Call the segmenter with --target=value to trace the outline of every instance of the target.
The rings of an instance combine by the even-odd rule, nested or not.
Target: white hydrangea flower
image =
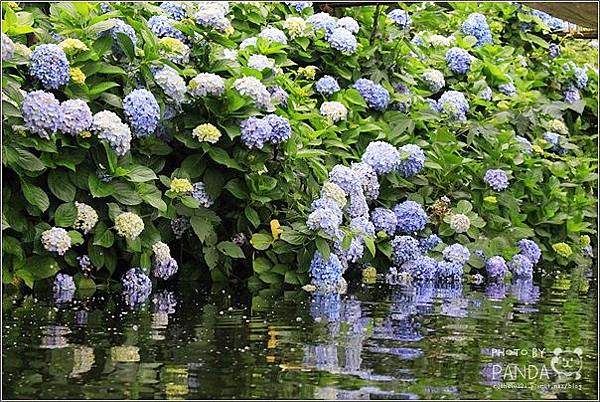
[[[125,212],[118,215],[115,219],[115,227],[119,235],[128,239],[133,240],[137,238],[142,232],[144,228],[144,223],[142,219],[136,214],[131,212]]]
[[[85,235],[90,232],[96,224],[98,220],[98,216],[96,211],[90,206],[84,203],[74,202],[78,212],[77,214],[77,218],[73,226],[76,229],[82,230]]]
[[[471,224],[470,220],[466,215],[462,214],[453,214],[450,218],[450,227],[457,233],[463,233],[467,231],[470,227]]]
[[[334,101],[323,102],[320,108],[321,115],[329,119],[333,122],[336,122],[342,120],[346,120],[348,112],[346,107],[342,103]]]
[[[41,240],[42,244],[45,249],[51,252],[55,252],[61,256],[65,254],[71,247],[71,239],[68,233],[65,229],[57,227],[53,227],[43,232],[42,231]]]
[[[158,241],[152,245],[153,253],[155,254],[155,258],[159,261],[165,261],[171,258],[170,249],[168,245],[160,241]]]

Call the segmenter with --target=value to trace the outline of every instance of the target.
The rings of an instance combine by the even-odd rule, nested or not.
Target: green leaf
[[[153,170],[149,168],[144,166],[139,165],[131,168],[126,175],[130,181],[135,182],[144,182],[158,179],[158,178]]]
[[[290,228],[284,227],[282,227],[282,232],[280,236],[280,239],[290,244],[295,245],[300,245],[304,243],[306,236],[301,233],[294,230]]]
[[[259,257],[254,259],[253,264],[253,271],[256,273],[260,274],[269,271],[271,267],[271,263],[267,258],[263,257]]]
[[[68,231],[69,238],[71,238],[72,246],[80,245],[84,243],[84,240],[82,234],[77,231],[73,230]]]
[[[282,276],[274,273],[266,272],[261,274],[260,273],[259,277],[262,281],[268,284],[277,284],[282,282]]]
[[[56,225],[60,227],[71,227],[75,223],[78,214],[78,210],[74,203],[66,203],[60,205],[56,210],[54,216],[54,220]]]
[[[21,185],[24,197],[29,203],[39,208],[43,212],[47,210],[50,204],[49,199],[47,195],[41,188],[22,180]]]
[[[133,61],[135,58],[135,48],[133,43],[129,37],[125,34],[120,32],[118,33],[117,34],[117,42],[123,51],[130,61]]]
[[[255,228],[259,226],[260,224],[260,218],[257,212],[252,207],[248,206],[246,206],[244,210],[244,213],[246,217],[250,222],[253,226]]]
[[[108,248],[112,247],[114,242],[114,236],[112,232],[104,225],[103,226],[97,225],[96,230],[93,241],[93,245],[102,246],[100,247]]]
[[[205,262],[207,265],[211,270],[217,267],[219,262],[220,256],[216,248],[215,247],[211,247],[205,246],[203,249],[204,258]]]
[[[237,161],[231,158],[225,150],[221,148],[213,148],[215,147],[209,149],[208,153],[211,158],[216,162],[227,167],[238,170],[243,171],[243,168],[239,165]]]
[[[229,256],[233,258],[246,258],[242,250],[239,246],[234,243],[230,241],[223,241],[217,244],[217,249],[223,254]]]
[[[54,276],[58,272],[60,268],[57,262],[52,257],[48,256],[33,256],[26,259],[24,265],[24,270],[28,271],[32,275],[34,279],[43,279]]]
[[[372,257],[375,257],[376,251],[374,240],[371,236],[363,236],[363,239],[366,246],[370,253],[371,253]]]
[[[76,188],[71,182],[66,172],[59,170],[54,170],[49,173],[48,179],[48,185],[51,192],[59,199],[63,201],[68,202],[74,201],[76,193]]]
[[[456,212],[457,213],[466,214],[472,210],[472,205],[469,201],[465,200],[461,200],[457,203]]]
[[[260,250],[265,250],[269,248],[273,242],[273,238],[270,234],[262,233],[254,233],[251,238],[250,242],[255,249]]]
[[[317,248],[323,257],[323,258],[326,262],[329,258],[330,252],[330,247],[327,241],[327,240],[324,239],[320,237],[317,237],[315,241]]]
[[[205,242],[206,239],[209,234],[214,232],[212,225],[209,220],[203,217],[193,216],[190,221],[192,228],[197,236],[201,242]]]
[[[26,170],[33,171],[40,171],[45,169],[45,166],[42,161],[30,152],[24,149],[18,147],[14,147],[14,149],[18,155],[18,159],[15,162],[21,167]]]
[[[143,200],[132,185],[128,183],[120,182],[112,183],[115,192],[111,195],[119,202],[126,205],[136,205],[140,204]]]

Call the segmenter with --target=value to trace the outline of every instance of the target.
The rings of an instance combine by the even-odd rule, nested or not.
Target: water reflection
[[[3,396],[14,398],[243,398],[366,399],[477,398],[594,397],[595,388],[595,292],[575,281],[567,299],[564,288],[548,283],[541,286],[530,280],[518,280],[511,284],[410,283],[362,285],[350,289],[348,294],[294,291],[281,293],[266,291],[256,295],[234,290],[163,289],[123,296],[99,293],[88,299],[57,300],[56,295],[6,299],[4,304],[5,379]],[[501,375],[510,364],[549,364],[543,358],[503,356],[493,352],[509,348],[565,348],[583,345],[587,349],[579,388],[541,392],[532,388],[500,388],[509,381]],[[573,333],[578,334],[577,345],[570,344]],[[561,381],[553,375],[551,383]],[[534,386],[544,385],[532,379]]]

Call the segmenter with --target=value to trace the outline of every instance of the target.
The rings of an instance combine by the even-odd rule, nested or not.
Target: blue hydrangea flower
[[[49,136],[57,131],[62,120],[62,109],[59,102],[52,93],[48,93],[40,90],[31,92],[26,95],[22,104],[21,110],[25,125],[32,133],[36,134],[45,139],[49,139]]]
[[[339,254],[340,258],[348,262],[356,263],[358,261],[363,257],[364,253],[364,243],[362,238],[356,237],[351,240],[349,245],[347,249],[343,249],[342,245],[343,237],[339,240],[334,241],[333,246],[336,253]]]
[[[577,88],[582,90],[586,88],[588,81],[587,69],[586,68],[582,68],[575,66],[574,69],[574,83]]]
[[[131,134],[129,127],[121,121],[121,120],[115,113],[108,111],[103,111],[96,113],[93,117],[92,130],[97,132],[99,139],[107,140],[111,147],[120,156],[124,155],[130,150]]]
[[[287,44],[287,38],[284,32],[276,28],[272,27],[265,27],[258,35],[258,37],[267,39],[273,42],[276,42],[282,44]]]
[[[169,279],[172,276],[178,271],[178,263],[174,258],[170,257],[165,259],[159,259],[155,260],[153,273],[155,277],[165,280]]]
[[[548,51],[550,58],[556,58],[560,55],[561,51],[560,49],[560,45],[559,45],[555,43],[551,43],[549,46],[549,51]]]
[[[493,95],[492,89],[488,86],[487,86],[479,93],[479,97],[484,100],[489,101],[492,99],[492,95]]]
[[[347,195],[350,195],[358,193],[362,193],[362,187],[361,178],[352,169],[342,165],[335,165],[332,169],[329,175],[329,181],[330,181],[336,184],[345,191]]]
[[[411,99],[409,98],[404,101],[399,101],[394,104],[395,109],[403,113],[407,112],[409,109],[411,105]],[[404,84],[400,83],[397,83],[393,85],[396,92],[402,95],[408,95],[410,94],[410,90]]]
[[[388,236],[392,236],[395,234],[397,225],[397,219],[395,214],[392,210],[385,208],[378,207],[371,211],[371,220],[377,232],[384,231]]]
[[[189,82],[188,86],[189,92],[192,96],[199,97],[204,97],[208,95],[217,96],[222,95],[225,91],[225,82],[223,78],[215,74],[209,73],[200,73]]]
[[[419,244],[417,240],[410,236],[396,236],[390,243],[393,253],[393,259],[394,263],[400,265],[411,260],[415,259],[421,255],[419,248]]]
[[[402,264],[401,268],[404,272],[408,272],[413,279],[420,280],[430,280],[434,279],[438,269],[438,261],[428,256],[419,256],[415,258]]]
[[[463,93],[456,91],[445,91],[440,97],[437,103],[437,110],[446,112],[452,117],[457,120],[462,121],[466,121],[466,114],[469,110],[469,104]]]
[[[533,263],[529,258],[522,254],[515,254],[511,260],[508,264],[509,269],[516,277],[525,278],[531,278],[533,275]]]
[[[344,271],[343,266],[336,254],[330,253],[328,260],[326,262],[319,251],[315,251],[310,267],[309,271],[314,285],[322,289],[330,289],[334,288],[342,277],[343,271]]]
[[[501,280],[505,277],[508,272],[508,267],[505,260],[500,256],[493,256],[486,261],[485,266],[488,277],[497,280]]]
[[[86,275],[90,273],[91,273],[92,269],[93,269],[93,265],[89,256],[89,255],[85,254],[77,257],[78,264],[80,268]]]
[[[350,228],[358,232],[359,236],[364,236],[366,235],[371,236],[375,236],[375,228],[373,223],[369,220],[368,215],[364,215],[366,216],[361,216],[353,218],[350,223]]]
[[[14,55],[15,50],[15,46],[14,42],[10,39],[10,37],[3,32],[2,31],[1,38],[1,45],[2,43],[1,50],[1,57],[2,61],[6,61],[11,59]]]
[[[364,153],[361,160],[372,167],[377,174],[386,174],[398,169],[400,162],[400,152],[392,145],[383,141],[370,142]]]
[[[158,85],[168,97],[178,104],[183,101],[187,91],[187,87],[184,79],[178,74],[176,70],[169,66],[165,66],[157,70],[154,74],[155,81]]]
[[[160,115],[160,108],[158,103],[154,96],[151,92],[144,89],[135,89],[124,98],[123,103],[124,112],[132,128],[133,134],[137,137],[145,137],[154,133],[157,127]]]
[[[363,194],[367,200],[373,200],[378,198],[379,194],[379,189],[380,187],[377,175],[374,169],[369,165],[363,162],[357,163],[351,163],[351,170],[356,173],[359,177],[361,182]]]
[[[412,21],[410,16],[407,11],[400,9],[394,9],[387,14],[388,18],[389,18],[395,22],[400,28],[405,29],[409,27],[410,27]]]
[[[239,48],[243,50],[251,46],[257,47],[256,46],[257,40],[257,37],[249,37],[245,39],[240,43]]]
[[[446,247],[442,252],[444,258],[448,261],[457,263],[463,266],[467,262],[470,257],[470,253],[468,249],[464,246],[460,244],[456,243]]]
[[[568,23],[560,19],[550,15],[540,10],[532,9],[531,14],[538,17],[552,30],[568,30]]]
[[[64,290],[62,291],[75,290],[76,286],[73,280],[73,277],[67,274],[59,273],[58,273],[55,278],[53,286],[54,290]]]
[[[530,141],[524,137],[520,136],[515,136],[516,139],[524,153],[529,154],[533,153],[532,152],[532,145]]]
[[[102,12],[103,13],[107,13],[112,11],[113,10],[109,3],[105,2],[101,2],[99,5]]]
[[[160,8],[171,18],[177,21],[184,19],[187,15],[185,7],[182,3],[170,1],[165,1],[161,3]]]
[[[33,51],[30,57],[30,63],[29,70],[31,75],[41,81],[44,88],[49,89],[58,89],[59,87],[68,83],[70,79],[69,66],[69,62],[64,51],[58,45],[52,44],[43,44],[37,46]]]
[[[330,236],[338,238],[342,236],[340,232],[339,228],[342,223],[342,214],[341,210],[337,204],[331,200],[337,207],[329,208],[316,208],[309,215],[306,223],[308,228],[315,231],[322,230]]]
[[[480,47],[486,44],[492,44],[493,42],[491,31],[487,22],[485,16],[479,13],[471,13],[467,18],[462,25],[462,31],[464,35],[469,35],[474,36],[477,40],[476,46]]]
[[[275,66],[274,60],[262,55],[254,54],[249,57],[247,65],[251,68],[255,69],[259,71],[263,71],[264,69],[268,69],[273,70]]]
[[[130,268],[125,274],[122,279],[123,292],[126,304],[132,307],[136,305],[142,304],[146,301],[152,290],[152,283],[149,277],[139,268]]]
[[[358,22],[353,18],[348,16],[340,18],[337,22],[337,27],[341,27],[346,29],[352,33],[358,33],[358,32],[360,28]]]
[[[194,199],[198,201],[201,206],[208,208],[213,205],[214,201],[211,198],[206,191],[205,184],[202,182],[195,182],[192,187],[191,195]]]
[[[449,281],[459,281],[463,273],[463,265],[457,262],[449,261],[440,261],[437,265],[436,275],[439,279],[443,279]]]
[[[287,6],[294,8],[296,11],[301,12],[305,9],[307,8],[311,8],[312,6],[312,2],[306,1],[289,1],[285,2]]]
[[[340,87],[337,81],[333,76],[325,75],[316,82],[315,87],[318,92],[325,95],[331,95],[336,92],[340,91]]]
[[[331,35],[328,37],[328,41],[332,48],[339,51],[347,53],[353,53],[357,50],[358,43],[356,39],[352,33],[346,29],[341,27],[338,27],[332,31]]]
[[[287,107],[287,103],[289,95],[281,86],[276,86],[268,88],[268,90],[271,96],[271,103],[274,105],[281,105],[285,107]]]
[[[521,239],[517,244],[520,250],[521,254],[527,257],[531,261],[534,266],[539,262],[541,255],[541,251],[537,243],[531,240],[527,239]]]
[[[223,32],[231,26],[231,22],[226,17],[228,10],[228,2],[199,2],[200,6],[195,16],[196,23],[204,27],[211,27]]]
[[[486,171],[484,177],[484,181],[491,187],[496,191],[501,191],[505,189],[509,186],[509,180],[507,174],[503,170],[499,169],[490,169]]]
[[[187,40],[186,36],[179,30],[172,26],[172,20],[165,16],[158,15],[156,16],[152,16],[148,21],[148,28],[159,38],[167,37],[171,37],[179,40],[183,42]]]
[[[503,94],[507,96],[511,96],[516,95],[517,91],[513,83],[512,82],[510,83],[502,84],[498,86],[498,90]]]
[[[242,95],[251,98],[258,108],[269,108],[271,106],[271,96],[267,89],[261,81],[255,77],[245,76],[234,81],[233,87]]]
[[[428,220],[427,215],[422,206],[418,202],[408,200],[396,205],[393,209],[397,219],[397,230],[401,233],[413,233],[422,230],[425,226]]]
[[[269,114],[263,118],[269,123],[271,127],[271,131],[268,137],[268,141],[274,144],[278,144],[290,138],[292,133],[290,124],[288,119],[279,116],[275,114]]]
[[[576,87],[571,85],[571,86],[567,87],[567,88],[564,93],[564,98],[565,102],[569,103],[573,103],[577,102],[581,100],[581,96],[580,93]]]
[[[331,209],[335,214],[340,216],[342,215],[342,211],[338,202],[330,198],[326,197],[327,198],[319,198],[315,200],[311,203],[310,210],[314,211],[318,209]]]
[[[74,136],[82,132],[90,129],[92,124],[92,114],[86,102],[79,99],[72,99],[65,101],[61,104],[62,116],[59,126],[61,132]]]
[[[117,34],[121,33],[127,36],[132,42],[135,47],[137,43],[137,37],[135,31],[131,26],[120,19],[113,18],[108,20],[115,24],[110,31],[112,37],[116,42],[117,38]]]
[[[367,203],[366,198],[361,190],[360,192],[350,193],[349,198],[349,202],[347,208],[348,214],[353,218],[365,215],[369,213],[369,208]]]
[[[386,109],[390,100],[390,94],[384,87],[369,80],[364,78],[360,78],[354,83],[353,87],[359,92],[366,102],[369,107],[375,110],[382,111]]]
[[[441,71],[433,69],[428,70],[424,71],[422,76],[423,80],[427,85],[431,92],[436,93],[442,89],[445,85],[445,81],[443,73]]]
[[[432,234],[428,236],[429,237],[419,239],[419,246],[422,253],[425,253],[433,249],[437,246],[442,243],[442,239],[437,235],[436,234]]]
[[[457,74],[466,74],[470,69],[471,64],[472,60],[472,56],[465,50],[457,47],[453,47],[448,50],[445,55],[445,58],[449,68],[451,71]]]
[[[337,22],[335,18],[327,13],[321,12],[309,16],[306,20],[307,23],[312,25],[313,31],[317,31],[323,29],[325,34],[325,38],[326,40],[329,36],[337,26]]]
[[[398,166],[398,169],[402,177],[409,178],[415,175],[421,171],[424,166],[425,161],[425,157],[424,153],[420,147],[416,145],[412,144],[408,144],[403,146],[399,148],[400,154],[400,162]]]
[[[262,149],[265,143],[270,137],[272,128],[268,121],[264,119],[254,117],[250,117],[240,123],[241,137],[242,142],[248,147]]]

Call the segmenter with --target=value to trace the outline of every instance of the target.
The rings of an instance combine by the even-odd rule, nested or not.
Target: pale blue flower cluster
[[[485,16],[479,13],[471,13],[467,18],[462,25],[462,31],[464,35],[469,35],[474,36],[477,40],[476,46],[480,47],[486,44],[492,44],[493,41],[490,28],[486,20]]]
[[[412,20],[410,16],[407,11],[400,9],[394,9],[387,14],[388,18],[389,18],[395,22],[400,28],[405,29],[411,26]]]
[[[385,208],[378,207],[371,211],[371,220],[377,232],[384,231],[388,236],[392,236],[395,234],[397,226],[397,219],[395,214],[392,210]]]
[[[362,192],[367,200],[372,200],[377,199],[379,195],[379,191],[380,187],[377,175],[375,171],[370,165],[363,162],[356,163],[351,163],[351,170],[356,173],[360,180],[362,188]]]
[[[126,35],[130,39],[134,46],[136,46],[138,40],[135,31],[131,26],[120,19],[114,18],[107,20],[114,23],[113,27],[110,31],[111,35],[116,42],[117,36],[119,33]]]
[[[438,272],[438,261],[431,257],[421,255],[402,264],[401,267],[402,271],[410,274],[413,279],[427,281],[435,279]]]
[[[400,157],[400,161],[398,166],[398,170],[403,178],[408,178],[412,177],[421,171],[424,166],[425,161],[425,157],[424,153],[420,147],[416,145],[412,144],[407,144],[399,148]]]
[[[397,230],[401,233],[413,233],[422,230],[425,226],[427,224],[428,218],[426,213],[421,205],[414,201],[408,200],[396,205],[393,209],[397,219]]]
[[[288,6],[293,8],[297,11],[301,13],[304,9],[312,7],[313,3],[308,1],[289,1],[285,2]]]
[[[492,89],[488,86],[487,86],[479,93],[479,97],[484,100],[489,101],[492,99],[493,94]]]
[[[505,277],[508,272],[508,267],[503,257],[499,256],[494,256],[485,261],[485,266],[488,278],[495,280],[501,280]]]
[[[340,18],[337,22],[337,26],[345,29],[354,34],[358,33],[360,28],[358,22],[353,18],[348,16]]]
[[[219,96],[223,94],[225,90],[225,82],[223,78],[218,75],[211,73],[200,73],[190,81],[188,85],[188,89],[190,94],[195,97],[204,97],[208,95]]]
[[[524,278],[531,278],[533,275],[533,264],[531,260],[524,255],[520,254],[515,254],[512,258],[510,262],[508,263],[508,267],[513,274],[517,277]]]
[[[125,155],[130,150],[131,134],[129,127],[121,121],[121,119],[115,113],[108,111],[103,111],[96,113],[93,117],[92,130],[97,132],[98,138],[106,140],[116,153],[121,156]]]
[[[490,187],[496,191],[501,191],[505,189],[509,186],[509,180],[507,174],[503,170],[499,169],[490,169],[486,171],[484,176],[484,180]]]
[[[498,90],[503,94],[507,96],[514,96],[517,92],[516,88],[512,82],[509,83],[498,85]]]
[[[245,39],[240,43],[239,48],[243,50],[244,49],[251,46],[256,46],[257,41],[257,37],[250,37]]]
[[[128,270],[123,277],[122,280],[123,291],[126,304],[130,306],[133,306],[144,303],[150,294],[152,289],[152,283],[150,279],[141,269],[136,267]]]
[[[153,267],[153,275],[158,278],[165,280],[169,279],[172,276],[178,271],[178,264],[176,260],[169,255],[164,257],[161,257],[155,254],[154,262]]]
[[[73,277],[67,274],[58,273],[55,278],[53,286],[54,290],[66,291],[75,290],[76,286],[74,282]]]
[[[366,198],[362,191],[354,193],[349,194],[349,201],[347,209],[349,216],[353,218],[361,216],[368,214],[369,208]]]
[[[459,281],[463,273],[463,264],[458,262],[450,261],[440,261],[437,265],[436,275],[439,280],[454,281]]]
[[[15,51],[15,46],[14,42],[10,39],[10,37],[3,32],[2,31],[1,38],[1,57],[2,61],[6,61],[12,59]]]
[[[358,44],[357,40],[353,34],[345,28],[339,27],[333,30],[331,34],[327,39],[332,48],[339,51],[347,53],[353,53],[356,51]]]
[[[325,75],[316,82],[315,87],[318,92],[325,95],[331,95],[340,90],[340,86],[335,78],[329,75]]]
[[[211,27],[223,32],[231,26],[231,23],[226,16],[229,10],[227,2],[198,2],[199,8],[195,16],[196,23],[204,27]]]
[[[568,23],[558,18],[552,16],[540,10],[534,9],[530,13],[538,17],[549,27],[553,30],[568,30]]]
[[[205,187],[205,183],[201,182],[195,182],[192,187],[191,196],[197,201],[198,201],[201,206],[208,208],[213,205],[214,202],[208,194]]]
[[[287,118],[282,117],[275,114],[269,114],[263,118],[270,124],[271,128],[271,132],[268,138],[268,141],[273,144],[278,144],[287,140],[291,137],[292,132],[290,124]]]
[[[529,154],[533,153],[532,152],[532,145],[530,141],[526,138],[521,136],[515,136],[516,139],[522,149],[524,153]]]
[[[464,246],[460,244],[456,243],[446,247],[442,252],[443,256],[447,261],[457,263],[462,266],[468,261],[470,257],[470,253],[468,249]]]
[[[386,174],[398,169],[400,162],[400,152],[392,145],[383,141],[376,141],[369,143],[362,157],[362,161],[372,167],[377,174]]]
[[[579,67],[572,62],[570,62],[564,65],[563,64],[563,69],[573,75],[572,76],[571,81],[575,87],[581,90],[586,89],[588,81],[587,68],[585,67]]]
[[[424,81],[427,85],[429,89],[432,93],[436,93],[442,89],[445,85],[445,81],[443,73],[441,71],[433,69],[429,69],[424,72],[422,76]]]
[[[148,27],[156,36],[160,38],[167,37],[171,37],[179,40],[183,42],[187,40],[186,36],[179,30],[173,27],[171,19],[165,16],[161,15],[157,15],[151,17],[148,21]]]
[[[359,92],[366,102],[369,107],[375,110],[382,111],[386,109],[390,100],[390,94],[384,87],[368,79],[360,78],[354,83],[353,87]]]
[[[65,229],[57,227],[53,227],[41,233],[41,242],[43,246],[46,250],[51,252],[55,252],[59,255],[63,255],[71,248],[72,242],[70,237],[68,233]]]
[[[244,144],[250,148],[257,148],[262,149],[265,143],[269,142],[273,144],[278,144],[285,141],[291,137],[291,127],[287,119],[273,114],[269,114],[263,118],[251,117],[245,120],[240,123],[241,133],[241,139]]]
[[[59,87],[68,83],[70,79],[69,66],[69,62],[64,51],[58,45],[52,44],[41,44],[34,49],[30,57],[30,63],[29,70],[31,75],[41,81],[44,88],[49,89],[58,89]]]
[[[527,239],[521,239],[517,244],[520,250],[520,253],[525,256],[535,265],[539,262],[541,255],[541,251],[538,245],[534,241]]]
[[[349,195],[358,193],[362,193],[362,186],[361,179],[358,174],[351,169],[345,166],[337,164],[333,167],[329,174],[329,181],[336,184]]]
[[[247,65],[251,68],[255,69],[259,71],[263,71],[264,69],[268,69],[273,70],[275,66],[274,60],[267,57],[263,55],[258,54],[254,54],[249,57]]]
[[[255,77],[246,76],[235,80],[233,86],[242,96],[247,96],[253,100],[256,105],[260,108],[267,108],[271,106],[271,96],[267,89],[262,82]]]
[[[449,68],[451,71],[457,74],[466,74],[470,69],[472,60],[472,56],[465,50],[457,47],[453,47],[448,50],[445,55],[445,58]]]
[[[66,134],[74,136],[91,128],[93,116],[87,103],[80,99],[70,99],[62,102],[61,107],[62,112],[59,126],[59,130]]]
[[[39,90],[28,93],[24,99],[21,108],[22,115],[27,129],[45,139],[49,139],[49,136],[57,131],[62,120],[62,109],[60,104],[53,94]]]
[[[184,19],[187,15],[186,8],[182,3],[170,1],[165,1],[161,3],[160,8],[171,18],[177,21]]]
[[[327,13],[321,12],[309,16],[306,20],[307,23],[312,25],[313,31],[324,30],[326,40],[330,35],[337,26],[337,22],[336,19]]]
[[[134,136],[139,137],[145,137],[153,134],[157,127],[160,115],[160,107],[156,99],[152,93],[145,89],[135,89],[123,99],[123,105],[124,113],[131,125]]]
[[[309,271],[314,285],[324,290],[333,290],[342,277],[344,268],[340,260],[336,254],[330,253],[329,257],[326,261],[318,250],[314,252]]]
[[[187,91],[187,87],[184,79],[180,76],[176,70],[169,66],[164,66],[164,67],[155,72],[154,75],[155,81],[165,94],[177,104],[183,102],[185,95]]]
[[[551,43],[549,46],[549,50],[548,51],[550,58],[556,58],[561,55],[560,54],[561,52],[560,45],[559,45],[555,43]]]
[[[581,100],[581,96],[578,90],[575,86],[571,85],[572,86],[568,86],[564,93],[564,96],[565,102],[569,103],[573,103],[577,102]]]
[[[440,97],[437,102],[437,106],[434,110],[446,113],[455,119],[459,121],[466,121],[466,114],[469,110],[469,104],[463,93],[456,91],[451,90],[443,93]]]
[[[418,241],[412,237],[403,235],[401,236],[397,236],[392,239],[390,243],[393,253],[392,260],[393,258],[394,263],[400,265],[404,263],[414,259],[420,256],[421,254]]]
[[[436,234],[432,234],[427,237],[419,239],[419,245],[421,252],[425,253],[432,250],[440,244],[442,243],[442,239]]]
[[[265,27],[258,35],[258,37],[267,39],[273,42],[279,43],[285,45],[287,44],[287,38],[284,32],[277,28],[271,27]]]
[[[329,235],[337,238],[341,237],[339,228],[342,223],[343,217],[341,208],[334,200],[327,198],[319,198],[312,203],[311,208],[312,211],[309,215],[307,221],[307,226],[312,230],[322,230]]]
[[[274,105],[280,105],[284,107],[287,107],[287,103],[289,95],[281,86],[275,86],[268,88],[268,90],[271,96],[271,103]]]

